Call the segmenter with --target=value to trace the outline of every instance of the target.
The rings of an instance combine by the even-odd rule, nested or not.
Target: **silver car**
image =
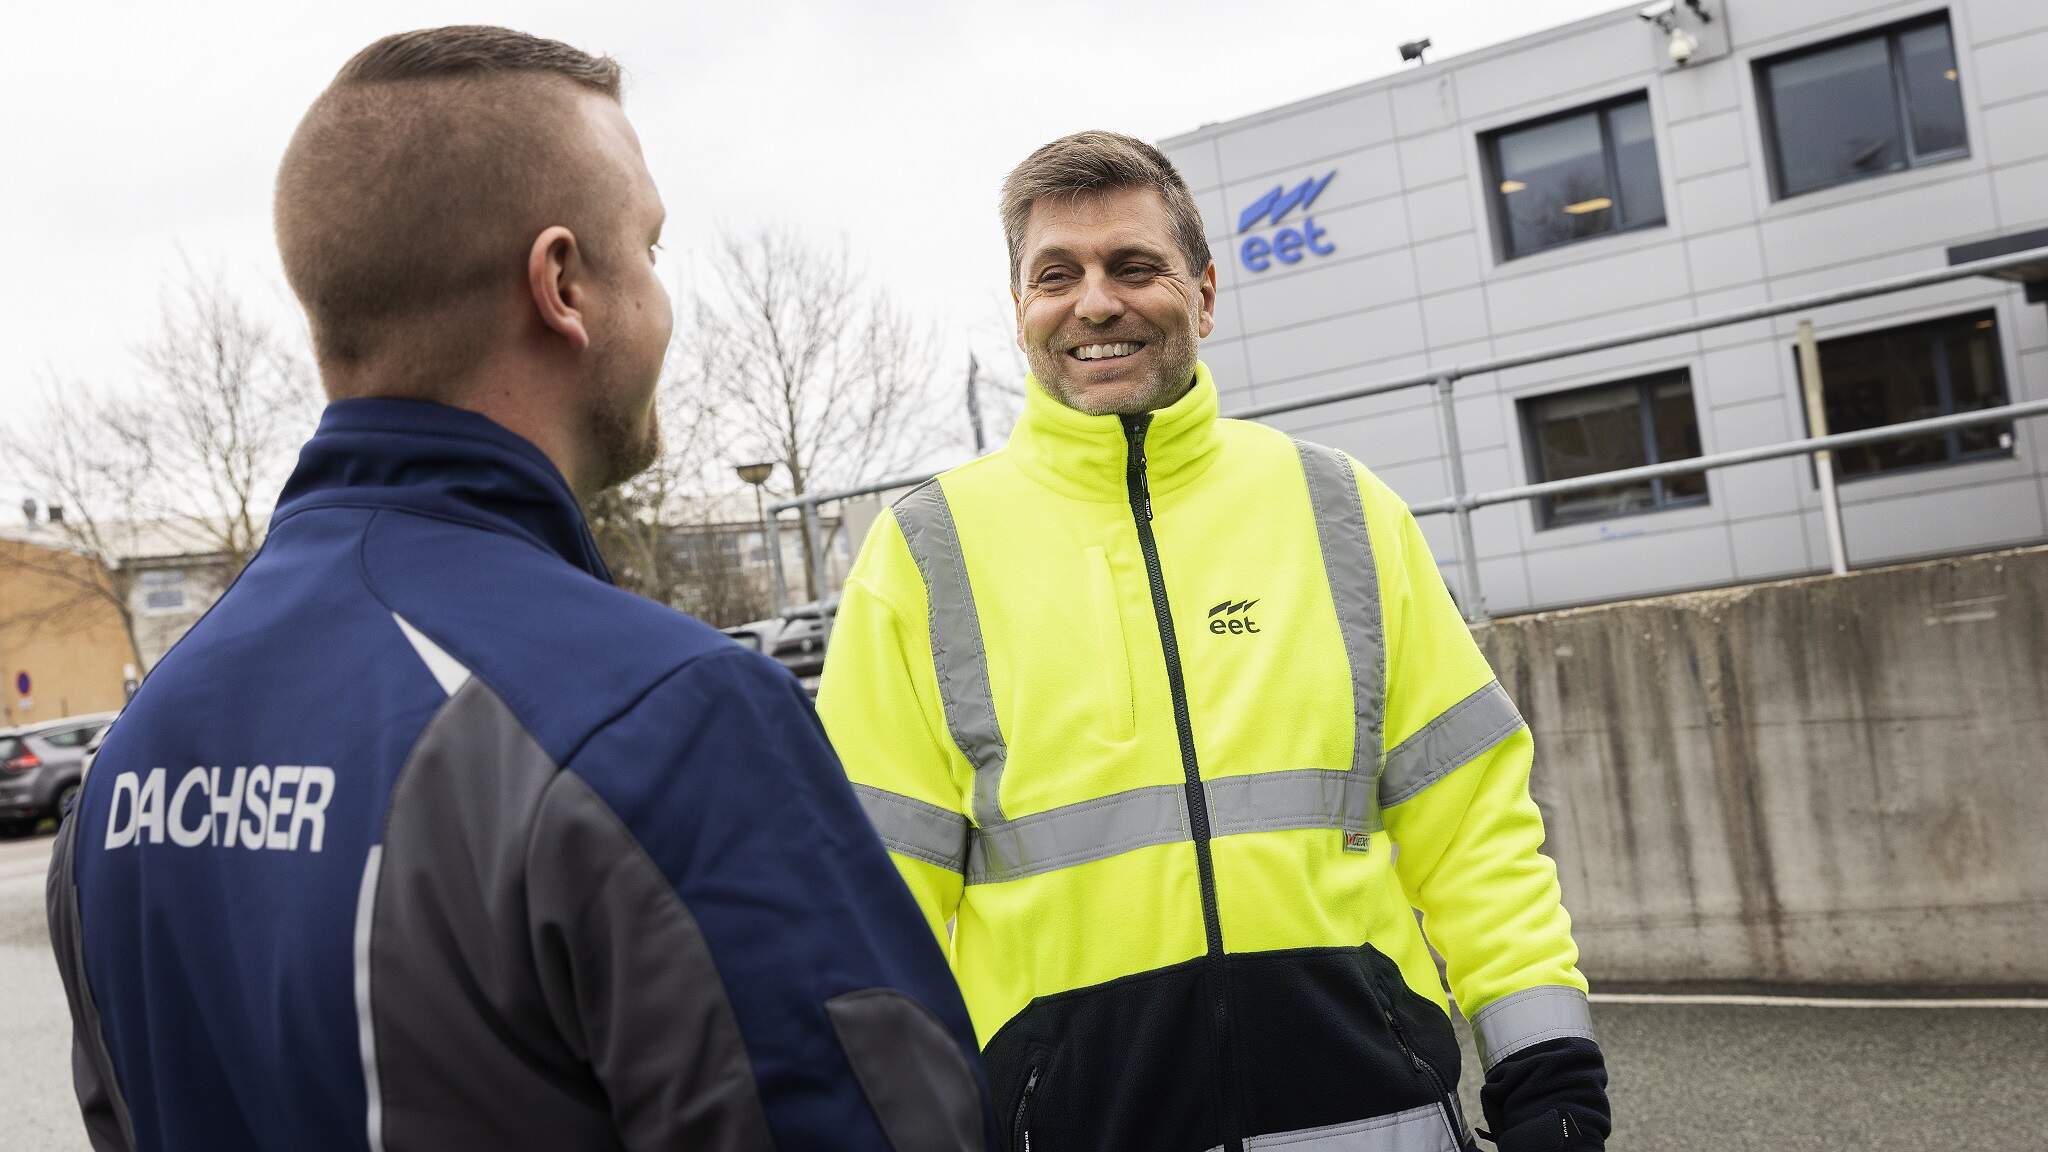
[[[0,730],[0,836],[18,835],[31,829],[45,817],[60,819],[76,796],[82,779],[88,746],[110,725],[116,713],[93,713]]]

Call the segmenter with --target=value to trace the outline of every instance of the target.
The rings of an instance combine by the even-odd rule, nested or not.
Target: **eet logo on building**
[[[1270,236],[1256,235],[1245,238],[1240,247],[1241,262],[1251,271],[1262,272],[1270,268],[1274,260],[1291,265],[1301,261],[1304,251],[1321,256],[1335,252],[1335,246],[1326,240],[1326,233],[1305,212],[1335,175],[1333,170],[1319,178],[1311,177],[1291,188],[1279,184],[1246,208],[1239,216],[1238,232],[1242,234],[1267,224],[1278,225],[1291,212],[1299,207],[1304,213],[1298,226],[1282,228]]]

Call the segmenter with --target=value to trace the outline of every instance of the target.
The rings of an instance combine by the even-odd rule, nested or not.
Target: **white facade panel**
[[[1243,130],[1225,132],[1218,140],[1218,150],[1225,178],[1277,172],[1383,143],[1393,138],[1390,102],[1385,91],[1377,91],[1287,114]]]
[[[1800,575],[1812,571],[1802,519],[1794,515],[1733,523],[1729,529],[1738,580],[1755,581]]]
[[[1767,55],[1876,26],[1915,14],[1915,10],[1879,0],[1751,0],[1734,4],[1729,21],[1738,50],[1754,50]]]
[[[1208,365],[1219,390],[1225,397],[1221,406],[1226,413],[1232,409],[1231,395],[1248,392],[1251,383],[1243,341],[1210,338],[1201,342],[1198,354],[1201,360]],[[1241,398],[1238,407],[1250,402]]]
[[[1612,529],[1612,538],[1577,547],[1531,551],[1527,556],[1532,600],[1539,605],[1562,605],[1630,597],[1648,593],[1728,583],[1736,578],[1726,526],[1716,524],[1652,535],[1646,526],[1631,523]]]
[[[1253,335],[1245,341],[1255,381],[1265,383],[1410,355],[1423,352],[1420,305],[1412,302],[1370,312],[1338,317],[1276,332]]]
[[[1162,149],[1189,187],[1198,191],[1214,188],[1220,184],[1221,180],[1215,145],[1212,141],[1204,139],[1183,147]]]
[[[1988,106],[2048,91],[2048,68],[2042,64],[2048,57],[2048,29],[2035,33],[1978,47],[1973,54],[1974,83],[1979,101]]]
[[[1690,267],[1691,287],[1695,293],[1711,291],[1762,281],[1765,277],[1761,234],[1755,227],[1741,227],[1704,236],[1686,242],[1686,257]]]
[[[2002,224],[2007,228],[2020,228],[2048,223],[2048,159],[1999,169],[1993,178],[1998,209]]]
[[[1374,308],[1416,298],[1413,257],[1403,248],[1380,255],[1345,259],[1327,258],[1292,271],[1277,268],[1261,277],[1246,280],[1238,289],[1246,332],[1259,333],[1290,324]]]
[[[2027,304],[2016,294],[2009,298],[2008,319],[2006,326],[2013,334],[2014,345],[2021,350],[2023,358],[2035,352],[2048,351],[2048,308]],[[2036,367],[2048,368],[2048,364],[2036,361]]]
[[[1467,174],[1466,158],[1470,143],[1467,135],[1453,129],[1401,140],[1398,147],[1402,180],[1406,187],[1416,188],[1462,178]]]
[[[2048,132],[2042,129],[2048,122],[2048,93],[1986,110],[1983,115],[1987,154],[1993,165],[2006,166],[2019,162],[2048,156]]]
[[[1672,171],[1681,180],[1747,166],[1748,162],[1745,122],[1739,110],[1731,109],[1721,113],[1675,124],[1669,130],[1670,148],[1662,154],[1669,157]]]
[[[1529,592],[1526,565],[1520,556],[1493,559],[1481,559],[1479,566],[1482,593],[1489,613],[1502,614],[1524,611],[1533,606]],[[1446,576],[1455,597],[1463,597],[1462,585],[1453,568]]]
[[[1434,294],[1479,283],[1482,279],[1480,237],[1470,232],[1434,241],[1415,244],[1413,248],[1417,269],[1418,289],[1425,294]]]
[[[1458,120],[1453,84],[1447,74],[1430,79],[1396,86],[1390,92],[1395,131],[1401,137],[1415,136],[1453,126]]]
[[[1675,242],[1609,259],[1599,259],[1490,284],[1486,294],[1497,333],[1521,332],[1569,322],[1579,317],[1617,312],[1634,306],[1690,296],[1682,250]]]
[[[2045,533],[2037,478],[2026,477],[1998,483],[1977,485],[1867,503],[1850,503],[1844,492],[1843,531],[1851,563],[1867,564],[2037,540]]]
[[[1513,417],[1512,411],[1513,403],[1508,397],[1493,393],[1466,395],[1460,386],[1455,404],[1461,447],[1476,450],[1506,446]]]
[[[1755,177],[1748,171],[1731,171],[1680,182],[1678,186],[1680,214],[1674,222],[1692,236],[1756,222],[1758,216],[1754,194]]]
[[[1482,291],[1476,287],[1425,298],[1422,302],[1426,338],[1432,350],[1486,340],[1490,334],[1485,297]]]
[[[1458,108],[1467,119],[1495,117],[1508,110],[1548,102],[1645,71],[1652,58],[1646,30],[1631,16],[1629,23],[1618,22],[1562,37],[1540,37],[1528,47],[1508,50],[1455,70]]]
[[[1412,235],[1417,242],[1425,241],[1470,231],[1473,226],[1470,193],[1467,184],[1460,182],[1440,185],[1410,193],[1406,198],[1407,214]]]
[[[2037,0],[1972,0],[1965,6],[1971,40],[1976,43],[2005,39],[2031,31],[2048,31],[2048,7]]]
[[[1224,195],[1222,189],[1210,189],[1194,193],[1194,198],[1203,221],[1205,235],[1214,246],[1227,244],[1232,231],[1229,215],[1225,206]]]
[[[1836,265],[1860,255],[1886,253],[1974,238],[1997,230],[1992,198],[1984,182],[1958,169],[1955,178],[1864,199],[1849,201],[1823,210],[1767,220],[1762,226],[1768,265],[1773,275],[1782,276]]]
[[[1723,59],[1665,74],[1661,80],[1660,90],[1667,122],[1672,124],[1739,107],[1739,66],[1733,59]]]
[[[1750,343],[1706,350],[1702,355],[1696,387],[1703,387],[1716,406],[1742,405],[1765,399],[1791,395],[1790,354],[1767,331],[1757,333],[1762,339]]]

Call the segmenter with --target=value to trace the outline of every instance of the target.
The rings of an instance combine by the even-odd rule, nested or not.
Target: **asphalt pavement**
[[[1609,1057],[1617,1128],[1609,1147],[1617,1152],[1792,1152],[1827,1149],[1860,1152],[1998,1152],[2048,1149],[2048,1008],[1865,1008],[1597,1003],[1594,1018]],[[76,1115],[68,1071],[69,1021],[43,922],[43,882],[51,839],[0,841],[0,1097],[0,1147],[13,1152],[83,1152],[87,1147]],[[1468,1038],[1464,1089],[1469,1116],[1480,1117]]]

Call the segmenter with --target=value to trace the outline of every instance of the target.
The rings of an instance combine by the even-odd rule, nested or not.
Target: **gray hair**
[[[1213,260],[1198,206],[1181,175],[1159,149],[1133,137],[1093,129],[1065,136],[1040,147],[1008,174],[1002,186],[1001,211],[1008,248],[1013,285],[1020,275],[1024,236],[1033,204],[1040,199],[1073,197],[1096,192],[1130,188],[1149,188],[1159,193],[1165,203],[1178,246],[1188,262],[1190,275],[1199,275]]]

